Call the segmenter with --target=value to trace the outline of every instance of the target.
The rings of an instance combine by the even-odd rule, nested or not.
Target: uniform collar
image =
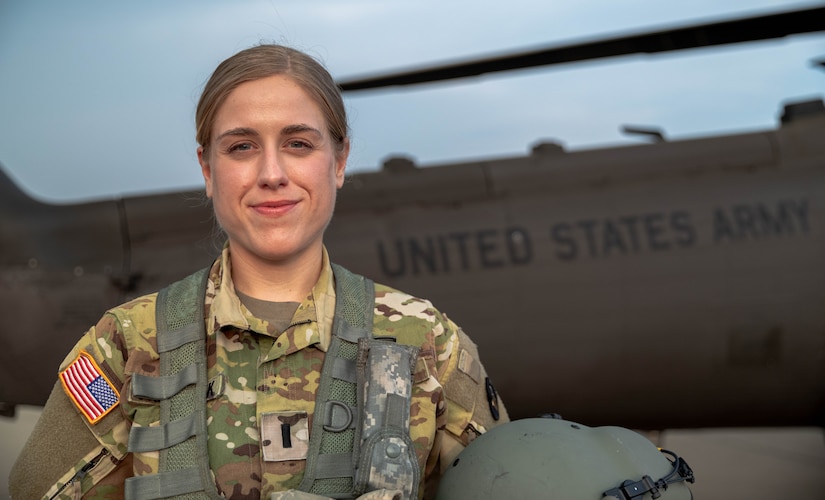
[[[220,257],[213,267],[210,277],[209,287],[214,290],[214,297],[209,308],[209,325],[213,325],[210,334],[230,326],[241,330],[249,330],[268,335],[266,322],[254,316],[241,302],[235,290],[231,275],[230,249],[228,242],[224,247]],[[291,325],[307,325],[305,341],[308,345],[316,344],[321,350],[326,351],[330,343],[335,304],[335,291],[334,278],[327,250],[324,246],[322,254],[322,270],[310,293],[300,304],[293,317]]]

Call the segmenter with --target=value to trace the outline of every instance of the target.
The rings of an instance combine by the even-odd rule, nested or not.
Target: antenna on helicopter
[[[650,127],[627,125],[623,125],[621,128],[622,133],[630,135],[640,135],[650,139],[654,142],[659,143],[667,141],[661,128],[654,127]]]

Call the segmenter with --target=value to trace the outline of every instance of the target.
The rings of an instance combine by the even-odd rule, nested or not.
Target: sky
[[[261,41],[283,43],[307,52],[322,61],[336,79],[523,49],[760,13],[821,5],[822,1],[747,0],[667,2],[656,0],[475,1],[297,0],[196,0],[123,2],[98,1],[0,0],[0,165],[26,192],[45,202],[65,203],[199,187],[203,184],[195,153],[193,114],[202,86],[220,60]],[[821,34],[654,56],[630,56],[402,89],[345,94],[352,132],[352,150],[348,165],[349,172],[376,170],[388,156],[402,154],[425,166],[527,153],[537,140],[555,140],[571,151],[640,141],[621,135],[620,126],[629,124],[661,127],[671,139],[774,128],[784,101],[822,97],[825,92],[825,71],[815,69],[811,61],[825,58],[825,35]]]

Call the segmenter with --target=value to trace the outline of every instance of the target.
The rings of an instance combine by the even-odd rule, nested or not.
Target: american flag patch
[[[100,369],[92,357],[86,351],[80,351],[78,357],[64,370],[58,375],[67,394],[92,425],[97,422],[118,405],[119,399],[119,393]]]

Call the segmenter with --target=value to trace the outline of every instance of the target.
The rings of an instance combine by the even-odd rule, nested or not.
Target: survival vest
[[[412,379],[418,347],[396,344],[393,337],[373,337],[374,282],[333,264],[336,287],[336,301],[331,343],[324,361],[316,402],[305,473],[300,490],[332,498],[354,498],[368,491],[382,488],[404,491],[404,498],[417,498],[420,470],[413,444],[409,435]],[[126,480],[125,497],[130,500],[169,498],[192,500],[221,498],[212,479],[207,448],[206,400],[207,396],[206,337],[204,317],[204,302],[209,269],[204,269],[159,291],[156,309],[157,344],[160,362],[160,375],[156,377],[134,374],[132,382],[133,396],[159,401],[160,426],[131,427],[128,446],[130,452],[159,451],[159,470],[157,474],[133,477]]]

